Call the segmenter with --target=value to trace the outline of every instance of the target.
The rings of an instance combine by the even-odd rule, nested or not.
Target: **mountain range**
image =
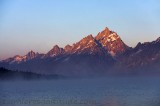
[[[134,48],[130,47],[125,44],[117,33],[108,29],[109,28],[105,28],[105,29],[97,34],[94,38],[91,34],[82,39],[78,42],[73,44],[74,45],[67,45],[63,48],[62,48],[57,45],[53,46],[53,48],[45,54],[36,53],[32,51],[28,52],[27,54],[23,56],[17,55],[13,57],[0,61],[0,67],[4,67],[8,69],[15,70],[21,70],[25,72],[30,72],[44,74],[53,74],[69,76],[89,76],[108,75],[117,74],[115,75],[124,74],[128,74],[132,75],[145,74],[149,75],[152,74],[160,74],[160,37],[155,40],[156,41],[140,43],[140,41]]]

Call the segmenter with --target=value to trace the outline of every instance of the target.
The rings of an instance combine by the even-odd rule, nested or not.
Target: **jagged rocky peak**
[[[106,27],[103,31],[99,32],[97,36],[94,38],[97,40],[99,40],[110,35],[112,32],[113,31],[108,30],[110,29]]]
[[[75,44],[73,45],[73,49],[80,49],[84,47],[88,47],[87,46],[94,43],[94,38],[91,34],[85,37],[81,40]]]
[[[67,46],[65,47],[65,51],[68,53],[79,53],[77,54],[84,52],[96,52],[101,50],[99,49],[103,50],[102,49],[106,52],[112,55],[113,56],[118,55],[116,54],[120,54],[124,52],[129,48],[121,39],[116,32],[112,31],[111,31],[106,27],[103,31],[99,32],[97,36],[95,37],[91,36],[93,35],[91,34],[85,37],[81,40],[78,42],[72,45],[74,46],[70,47],[72,46]]]
[[[82,39],[78,42],[74,44],[73,45],[73,49],[80,49],[81,47],[85,47],[90,44],[94,43],[94,39],[95,40],[93,36],[91,34],[87,36]]]
[[[156,42],[160,42],[160,38],[159,36],[156,40]]]
[[[39,53],[36,53],[31,50],[30,52],[29,52],[25,55],[24,56],[16,55],[13,57],[9,58],[5,60],[2,61],[7,62],[11,64],[14,63],[19,63],[27,61],[33,59],[39,55]]]
[[[114,41],[120,38],[117,34],[116,32],[112,31],[111,31],[106,27],[103,31],[99,32],[95,38],[96,40],[100,41],[104,39],[108,41],[108,42],[113,41]]]
[[[93,35],[91,34],[89,35],[82,39],[94,39]]]
[[[126,51],[127,48],[128,50],[128,47],[121,39],[116,32],[112,31],[111,31],[107,28],[106,28],[101,32],[99,32],[95,38],[98,42],[99,41],[102,46],[113,56],[115,56],[122,53]]]
[[[64,48],[65,52],[68,52],[72,50],[72,46],[70,45],[66,45]]]
[[[101,32],[99,32],[95,38],[96,40],[101,42],[102,41],[106,42],[105,43],[109,42],[113,42],[119,39],[121,40],[117,33],[113,31],[110,31],[107,27]]]
[[[143,44],[141,42],[137,42],[139,43],[134,47],[137,48]]]
[[[31,50],[31,51],[27,53],[26,58],[29,59],[35,58],[37,54]]]
[[[46,56],[53,57],[64,53],[64,49],[59,47],[60,46],[57,45],[53,46],[53,47],[46,55]]]
[[[96,40],[91,34],[85,37],[81,40],[75,44],[73,46],[72,50],[72,54],[75,54],[73,53],[78,54],[106,54],[103,52],[105,52],[101,45],[97,43],[99,42],[97,41]]]
[[[89,35],[81,40],[80,43],[85,44],[91,42],[89,41],[94,41],[94,36],[93,38],[92,34]]]
[[[54,45],[53,48],[54,50],[59,49],[61,48],[57,45]]]

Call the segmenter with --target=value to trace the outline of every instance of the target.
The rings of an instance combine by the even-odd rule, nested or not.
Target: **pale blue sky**
[[[67,44],[72,44],[78,41],[84,37],[90,34],[95,35],[106,27],[117,32],[125,43],[130,46],[134,47],[139,41],[141,42],[150,41],[154,40],[160,36],[160,0],[0,0],[0,60],[17,54],[24,55],[30,50],[42,53],[48,52],[53,46],[53,45],[57,44],[61,47],[63,47]]]

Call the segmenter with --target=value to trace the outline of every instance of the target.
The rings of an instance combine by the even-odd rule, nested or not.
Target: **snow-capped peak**
[[[111,31],[106,27],[103,31],[99,32],[97,36],[94,38],[97,40],[103,39],[105,37],[109,36],[111,33]]]
[[[103,47],[113,56],[115,56],[117,54],[123,53],[128,47],[128,45],[127,47],[125,43],[124,45],[124,43],[121,39],[116,32],[112,31],[111,31],[107,28],[106,28],[101,32],[99,32],[95,38],[96,40],[100,42]]]
[[[117,34],[117,33],[114,32],[107,37],[107,41],[112,41],[112,42],[120,38],[119,37]]]

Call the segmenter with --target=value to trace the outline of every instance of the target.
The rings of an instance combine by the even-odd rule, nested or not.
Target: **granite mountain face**
[[[0,66],[10,69],[34,72],[36,73],[53,74],[59,74],[69,76],[89,76],[109,74],[126,73],[145,73],[145,70],[149,70],[148,73],[152,72],[152,69],[157,71],[153,72],[156,73],[160,73],[160,38],[152,42],[138,43],[136,47],[132,48],[128,46],[122,41],[120,37],[116,32],[112,31],[107,28],[105,28],[105,29],[97,34],[97,36],[93,37],[93,35],[89,35],[85,37],[78,42],[73,44],[74,45],[67,45],[63,48],[61,48],[57,45],[54,46],[48,53],[44,54],[34,53],[36,52],[31,51],[24,56],[21,56],[17,55],[11,58],[9,58],[0,62]]]
[[[129,50],[129,48],[121,39],[117,34],[116,32],[112,31],[111,32],[108,28],[104,28],[106,29],[99,33],[98,34],[95,38],[99,43],[100,41],[100,43],[112,56],[116,56],[116,55],[124,53],[128,48]]]

